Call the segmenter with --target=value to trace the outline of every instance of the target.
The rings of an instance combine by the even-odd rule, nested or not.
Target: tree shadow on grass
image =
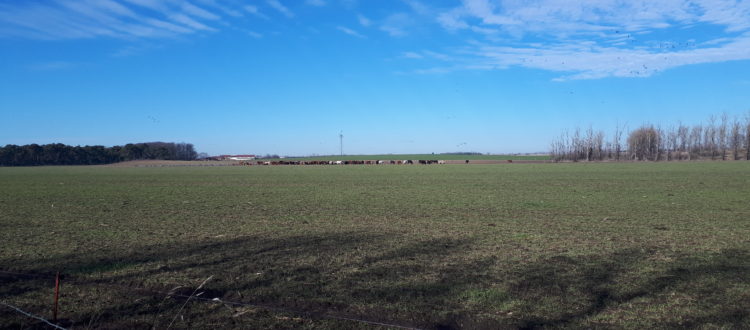
[[[430,313],[435,309],[451,310],[461,307],[451,299],[451,293],[474,281],[471,277],[449,275],[457,271],[471,273],[472,261],[456,264],[457,256],[470,249],[471,241],[446,238],[428,238],[418,241],[401,241],[398,237],[351,232],[279,238],[245,237],[200,243],[148,246],[141,251],[126,253],[107,251],[85,255],[71,255],[52,260],[28,260],[19,271],[33,273],[50,273],[50,269],[64,272],[68,306],[75,305],[77,310],[93,310],[82,305],[108,301],[97,309],[97,323],[110,324],[125,315],[141,315],[142,320],[148,319],[145,315],[174,312],[175,302],[164,302],[150,307],[143,300],[136,304],[128,303],[138,297],[136,291],[131,299],[110,294],[103,299],[91,289],[97,285],[115,284],[149,288],[166,293],[178,283],[185,286],[178,294],[189,294],[201,279],[214,276],[201,291],[207,297],[303,311],[311,315],[330,314],[382,322],[393,322],[424,326],[444,322],[440,313]],[[9,300],[46,290],[46,280],[39,280],[39,285],[29,285],[29,279],[5,278],[8,285],[0,290],[0,295]],[[92,317],[84,311],[70,317],[81,322]],[[170,280],[170,274],[193,281]],[[431,279],[443,274],[442,280],[434,283]],[[421,314],[413,318],[414,310],[420,310]]]
[[[70,255],[55,261],[30,259],[19,271],[38,273],[60,270],[68,276],[63,298],[66,307],[62,310],[72,324],[80,326],[95,321],[96,326],[110,328],[164,326],[177,314],[184,301],[127,289],[145,287],[157,292],[168,292],[177,284],[185,286],[172,292],[188,295],[208,276],[214,276],[201,291],[203,297],[295,310],[305,315],[301,320],[294,315],[219,304],[189,304],[182,312],[177,327],[292,327],[349,328],[370,325],[321,319],[323,314],[427,328],[540,328],[618,326],[608,315],[642,315],[646,309],[670,309],[670,294],[675,292],[691,301],[687,309],[674,311],[674,316],[648,315],[640,324],[671,327],[707,325],[741,327],[749,325],[750,298],[743,289],[750,288],[750,253],[746,250],[726,250],[653,262],[655,249],[625,249],[612,254],[599,254],[575,257],[555,256],[524,265],[502,265],[494,258],[472,257],[470,252],[477,247],[472,240],[441,237],[410,241],[401,237],[358,232],[346,232],[274,238],[248,237],[166,245],[152,245],[133,252],[106,251],[85,255]],[[0,276],[0,297],[7,301],[29,302],[33,299],[43,299],[44,303],[31,303],[30,308],[46,312],[50,279],[34,280]],[[10,317],[0,323],[2,327],[25,327],[23,318]],[[467,303],[466,292],[479,292],[476,304]],[[498,287],[506,292],[487,298]]]
[[[725,250],[718,252],[684,257],[661,264],[664,268],[656,270],[644,270],[654,252],[640,249],[631,249],[604,256],[588,256],[577,258],[557,256],[521,269],[509,286],[511,295],[522,300],[518,307],[521,312],[516,324],[517,328],[537,328],[618,326],[606,317],[621,313],[625,310],[651,327],[684,327],[710,324],[722,327],[742,328],[750,325],[750,296],[734,291],[740,287],[750,288],[750,253],[746,250]],[[690,302],[680,306],[679,298]]]

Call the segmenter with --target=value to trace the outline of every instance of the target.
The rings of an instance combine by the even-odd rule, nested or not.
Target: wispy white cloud
[[[465,14],[463,8],[459,8],[444,12],[437,16],[437,20],[442,26],[450,31],[453,31],[462,29],[466,29],[470,27],[463,19],[463,17]]]
[[[428,50],[423,50],[418,52],[410,51],[402,53],[401,57],[409,59],[429,59],[442,61],[447,62],[454,62],[458,59],[450,55],[445,54]]]
[[[266,0],[267,4],[271,7],[279,12],[289,18],[291,18],[295,16],[291,11],[278,0]]]
[[[322,0],[307,0],[304,2],[308,5],[320,7],[325,6],[327,5],[326,1]]]
[[[169,16],[170,19],[174,21],[182,24],[186,26],[195,30],[216,31],[216,29],[206,25],[200,22],[185,14],[181,13],[177,13]]]
[[[562,73],[560,80],[575,79],[593,79],[605,77],[647,77],[659,72],[684,65],[742,60],[750,60],[750,0],[596,0],[574,1],[544,0],[512,1],[464,0],[460,6],[444,10],[436,16],[436,22],[449,32],[468,34],[467,40],[480,39],[484,42],[468,42],[443,60],[451,63],[447,66],[418,71],[418,73],[445,72],[468,69],[481,70],[503,69],[516,66]],[[690,38],[683,40],[659,40],[659,31],[674,29],[691,29],[698,25],[709,26],[723,30],[724,34],[705,40]]]
[[[34,71],[53,71],[69,69],[79,65],[76,63],[65,61],[50,61],[48,62],[42,62],[33,64],[28,68]]]
[[[259,39],[263,37],[264,36],[260,33],[253,31],[248,31],[250,30],[246,31],[245,31],[248,35],[254,38]]]
[[[372,25],[372,21],[366,17],[360,14],[358,14],[357,17],[359,24],[365,27],[368,27]]]
[[[57,0],[46,2],[20,2],[10,3],[0,2],[0,38],[7,37],[57,40],[64,39],[99,38],[139,39],[170,38],[191,34],[216,32],[222,29],[241,29],[237,22],[247,15],[269,20],[271,18],[261,11],[273,8],[288,17],[294,17],[293,13],[278,0],[267,0],[262,9],[257,6],[233,0]],[[261,33],[253,31],[246,33],[255,38],[263,37]],[[124,49],[118,52],[126,55],[134,52]]]
[[[225,5],[219,2],[219,0],[194,0],[201,5],[208,7],[212,10],[216,10],[221,12],[229,16],[236,17],[243,17],[245,12],[239,7],[234,7],[238,5],[238,3],[229,2],[235,6]]]
[[[424,36],[446,44],[439,48],[402,53],[399,58],[411,60],[410,65],[438,66],[417,71],[423,73],[462,70],[501,70],[512,66],[558,72],[560,79],[592,79],[604,77],[645,77],[680,66],[738,60],[750,60],[750,0],[589,0],[573,1],[551,0],[463,0],[449,7],[436,7],[435,3],[422,0],[394,0],[401,3],[401,11],[367,11],[354,0],[309,0],[293,2],[286,0],[264,0],[247,3],[241,0],[80,0],[0,1],[0,37],[51,39],[116,38],[130,40],[164,38],[213,33],[225,29],[240,31],[255,39],[274,35],[272,31],[261,29],[254,17],[269,20],[281,17],[296,17],[289,5],[328,6],[327,10],[345,6],[356,22],[333,21],[337,31],[359,38],[367,37],[360,31],[374,27],[394,37]],[[255,25],[250,31],[237,22],[242,20]],[[122,48],[124,56],[135,51]]]
[[[264,36],[264,34],[259,32],[255,30],[248,29],[241,27],[234,27],[233,25],[232,29],[236,31],[239,31],[255,39],[262,39]]]
[[[413,24],[413,22],[408,14],[404,13],[395,13],[387,16],[381,25],[380,29],[395,37],[402,37],[407,35],[407,28]]]
[[[452,56],[437,52],[427,50],[422,52],[424,55],[443,61],[452,61],[455,59]]]
[[[356,31],[346,27],[340,26],[335,27],[340,31],[349,35],[354,36],[360,38],[366,38],[365,36],[361,34]]]
[[[166,11],[169,7],[167,3],[163,1],[153,0],[125,0],[125,2],[143,7],[156,11],[161,12]]]
[[[456,71],[456,69],[455,68],[447,67],[431,67],[433,68],[423,69],[418,69],[414,71],[414,73],[419,74],[443,74],[450,73]]]
[[[267,20],[271,19],[266,15],[264,14],[259,11],[258,7],[251,5],[246,5],[241,8],[243,9],[247,12],[255,16],[263,19]]]
[[[111,54],[112,57],[127,57],[132,56],[139,55],[145,52],[152,51],[152,50],[162,48],[161,44],[157,44],[148,42],[141,42],[139,43],[126,45],[126,46],[119,49],[112,53]]]
[[[402,55],[403,58],[414,59],[420,59],[424,58],[424,56],[418,53],[414,52],[404,52]]]
[[[443,73],[460,70],[500,70],[512,67],[522,67],[557,72],[563,75],[555,79],[559,81],[583,79],[596,79],[608,77],[648,77],[672,68],[688,65],[743,60],[750,60],[750,35],[746,35],[729,43],[719,46],[695,49],[673,49],[657,52],[647,48],[627,49],[612,47],[593,46],[589,43],[548,45],[524,47],[496,46],[485,44],[466,49],[457,57],[440,54],[431,57],[445,61],[450,64],[425,70],[416,70],[415,73],[423,74],[432,72]]]
[[[431,8],[423,3],[417,0],[402,0],[405,4],[411,8],[414,12],[420,15],[430,15],[432,12]]]
[[[442,13],[439,20],[445,27],[451,29],[468,27],[470,21],[505,29],[516,29],[525,33],[538,32],[549,34],[581,35],[594,33],[615,28],[630,32],[648,29],[670,28],[673,24],[689,24],[701,22],[724,26],[729,31],[741,31],[750,28],[750,2],[745,0],[601,0],[571,1],[547,0],[515,1],[496,2],[488,0],[464,0],[463,5]]]
[[[346,8],[351,9],[352,9],[358,6],[359,2],[359,0],[339,0],[339,3]]]
[[[203,19],[212,20],[217,20],[221,17],[204,9],[196,6],[188,2],[184,2],[181,7],[185,13],[192,16]]]
[[[15,37],[41,39],[73,39],[102,37],[119,38],[162,38],[202,32],[218,31],[217,24],[226,25],[221,16],[225,15],[238,17],[242,15],[240,11],[220,4],[212,0],[177,1],[173,0],[59,0],[52,2],[34,2],[0,3],[0,37]]]

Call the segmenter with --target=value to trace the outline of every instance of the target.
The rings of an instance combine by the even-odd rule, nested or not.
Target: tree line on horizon
[[[650,124],[644,124],[628,132],[618,125],[609,137],[601,130],[596,131],[591,127],[584,131],[577,127],[572,133],[566,132],[551,143],[550,157],[554,161],[578,161],[629,160],[652,161],[693,160],[703,159],[720,160],[750,160],[750,111],[743,120],[737,117],[731,118],[725,113],[720,116],[711,115],[707,122],[693,125],[678,124],[666,127],[662,127]]]
[[[106,147],[102,146],[71,146],[59,143],[42,145],[32,144],[20,146],[16,145],[7,145],[0,148],[0,166],[30,166],[53,165],[97,165],[114,163],[124,161],[149,159],[168,160],[194,160],[198,156],[193,145],[188,143],[154,142],[142,143],[128,144],[121,146]]]

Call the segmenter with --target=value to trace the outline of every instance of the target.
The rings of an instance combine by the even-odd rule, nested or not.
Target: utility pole
[[[339,135],[340,141],[340,156],[344,157],[343,156],[343,132],[341,131]]]

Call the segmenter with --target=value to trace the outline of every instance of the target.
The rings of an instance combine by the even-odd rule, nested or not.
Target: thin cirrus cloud
[[[184,2],[181,7],[185,13],[197,18],[209,20],[217,20],[221,17],[217,15],[197,6],[192,4],[188,2]]]
[[[360,38],[366,38],[365,36],[361,34],[356,31],[346,27],[342,26],[336,26],[337,30],[349,35]]]
[[[270,33],[256,23],[250,31],[237,22],[240,17],[255,22],[278,19],[281,25],[288,19],[344,8],[353,16],[340,15],[342,20],[330,24],[339,32],[362,39],[375,37],[378,32],[402,40],[410,38],[430,38],[433,49],[410,50],[401,48],[394,40],[394,51],[417,73],[444,73],[462,70],[501,70],[517,67],[554,72],[557,80],[594,79],[609,77],[648,77],[680,66],[743,60],[750,60],[750,0],[593,0],[571,1],[549,0],[463,0],[446,7],[437,7],[431,2],[416,0],[393,0],[391,10],[369,10],[355,1],[308,0],[295,2],[287,0],[258,0],[251,2],[236,0],[68,0],[0,1],[0,38],[25,38],[51,40],[102,38],[137,39],[152,39],[211,33],[229,29],[244,31],[250,37],[259,39]],[[319,8],[311,10],[298,7],[300,3]],[[139,50],[127,50],[121,54],[133,54]]]
[[[260,11],[257,6],[250,5],[246,5],[241,8],[243,9],[247,12],[259,18],[265,19],[266,20],[270,20],[270,18],[266,15],[261,12]]]
[[[424,58],[424,56],[416,52],[404,52],[402,55],[403,58],[412,59],[420,59]]]
[[[362,14],[358,14],[357,17],[358,22],[364,27],[368,27],[372,25],[372,21],[363,15]]]
[[[473,52],[476,62],[462,66],[471,69],[503,69],[513,66],[517,66],[569,74],[560,77],[555,80],[586,79],[595,79],[609,77],[647,77],[672,68],[688,65],[750,59],[747,53],[750,48],[750,38],[744,37],[723,46],[661,52],[654,52],[648,49],[630,49],[584,45],[577,46],[561,45],[550,47],[508,47],[485,45],[477,47]]]
[[[43,62],[34,64],[29,67],[31,70],[40,71],[47,71],[62,70],[72,68],[78,65],[72,62],[62,61],[52,61],[50,62]]]
[[[322,7],[327,5],[326,1],[322,0],[306,0],[306,2],[305,3],[312,6]]]
[[[409,15],[405,13],[395,13],[390,15],[385,18],[380,26],[380,30],[385,32],[394,37],[403,37],[407,35],[407,30],[413,23],[413,21]]]
[[[471,41],[455,49],[452,64],[414,71],[418,73],[442,73],[460,70],[500,70],[512,67],[522,67],[557,72],[561,74],[556,80],[583,79],[595,79],[607,77],[647,77],[672,68],[688,65],[750,59],[750,0],[666,0],[654,1],[644,0],[558,1],[554,0],[510,1],[464,0],[460,6],[446,9],[437,15],[436,21],[448,33],[468,36]],[[672,39],[662,40],[665,31]],[[707,36],[705,30],[717,31]]]
[[[174,0],[59,0],[38,2],[0,3],[0,37],[14,37],[53,40],[91,38],[104,37],[130,39],[135,38],[162,38],[204,32],[216,32],[227,25],[226,17],[238,18],[248,13],[260,18],[269,19],[257,7],[249,5],[232,7],[212,0],[198,0],[194,1]],[[283,12],[281,2],[269,0],[269,6]]]
[[[271,7],[276,10],[280,13],[289,18],[291,18],[295,16],[291,11],[278,0],[266,0],[267,4]]]

